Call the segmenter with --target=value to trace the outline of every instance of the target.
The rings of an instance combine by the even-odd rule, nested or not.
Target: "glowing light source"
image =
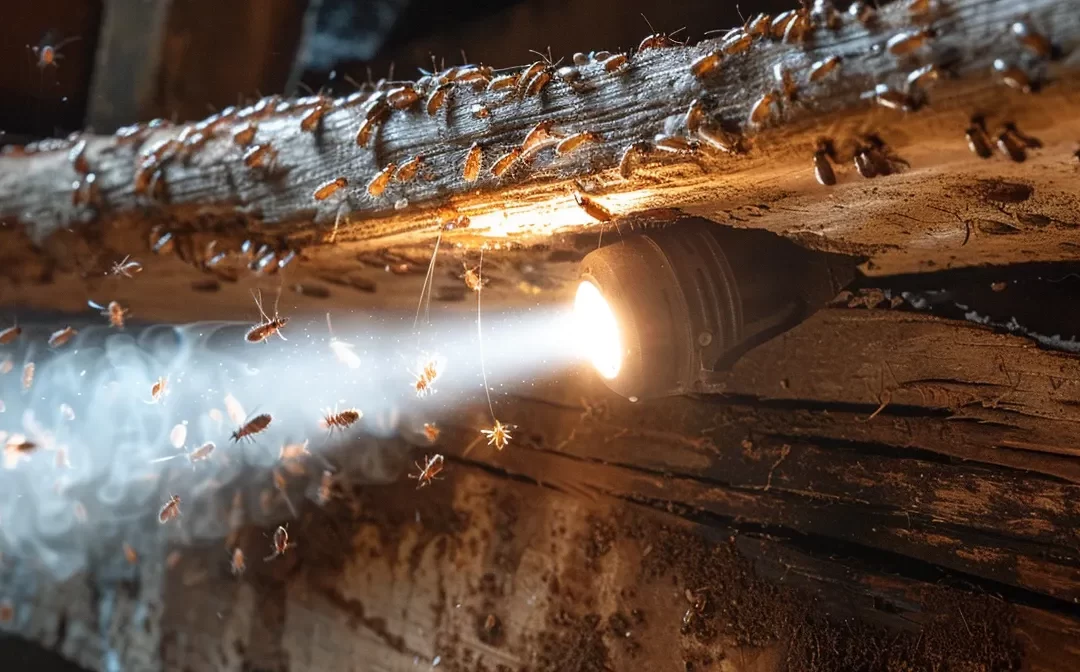
[[[600,375],[609,380],[618,376],[622,363],[622,341],[617,320],[607,301],[593,282],[583,281],[579,285],[575,298],[574,309],[583,354],[589,359]]]

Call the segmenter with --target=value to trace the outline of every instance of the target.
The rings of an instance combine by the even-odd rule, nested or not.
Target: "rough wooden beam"
[[[159,202],[133,193],[138,159],[179,130],[158,130],[142,145],[119,145],[113,138],[89,138],[88,156],[103,194],[100,211],[68,207],[73,174],[63,151],[0,159],[0,215],[30,223],[37,238],[77,220],[167,217],[176,230],[261,231],[300,247],[327,240],[339,211],[348,218],[336,238],[342,252],[405,244],[433,236],[438,226],[461,215],[470,216],[472,227],[448,235],[465,243],[503,235],[527,245],[562,227],[591,227],[595,222],[574,204],[573,191],[583,191],[619,216],[662,208],[665,219],[682,210],[734,225],[768,228],[813,246],[871,256],[873,270],[894,271],[977,263],[1074,258],[1077,195],[1064,186],[1074,178],[1073,144],[1080,134],[1076,103],[1080,72],[1080,19],[1066,4],[1047,0],[966,0],[941,5],[931,21],[937,35],[909,57],[896,57],[885,48],[887,39],[920,26],[901,2],[883,10],[874,29],[848,18],[838,31],[820,27],[802,44],[760,40],[745,53],[726,57],[715,76],[699,80],[690,73],[690,63],[720,46],[719,40],[634,54],[626,66],[610,73],[596,61],[579,67],[578,91],[558,77],[538,96],[476,92],[466,84],[452,84],[445,104],[433,117],[425,113],[423,99],[411,110],[393,112],[366,149],[355,145],[368,95],[334,101],[313,132],[301,132],[301,121],[320,100],[298,100],[260,122],[255,142],[272,146],[278,153],[274,175],[246,167],[231,134],[248,122],[231,116],[214,128],[215,137],[187,155],[160,164],[168,195]],[[627,147],[662,133],[683,134],[686,109],[693,99],[702,101],[708,123],[731,130],[750,150],[744,154],[709,153],[679,156],[650,151],[639,169],[622,178],[616,166]],[[1045,145],[1019,164],[1003,157],[981,160],[967,150],[963,135],[973,114],[984,115],[993,134],[1011,121]],[[550,119],[561,133],[597,132],[603,140],[558,158],[548,148],[496,178],[490,171],[496,160],[519,145],[536,124]],[[908,74],[925,64],[937,64],[942,74],[919,111],[899,112],[877,104],[872,93],[877,83],[903,89]],[[901,174],[866,181],[848,166],[867,133],[875,133],[912,167]],[[780,100],[758,130],[748,123],[751,108],[762,95],[778,88],[773,66],[788,68],[799,87],[795,101]],[[814,182],[810,157],[820,137],[831,137],[838,151],[840,184],[829,189]],[[391,183],[378,197],[369,196],[365,186],[389,163],[399,164],[423,154],[428,168],[407,184]],[[1051,39],[1057,60],[1037,57],[1010,36],[1010,25],[1021,19]],[[1042,93],[1026,95],[1007,88],[991,65],[998,57],[1021,68]],[[833,54],[844,58],[840,74],[809,84],[810,65]],[[482,147],[480,176],[474,183],[462,180],[465,157],[474,142]],[[321,204],[311,198],[318,186],[342,176],[350,185]],[[478,104],[491,113],[482,119],[472,113]]]

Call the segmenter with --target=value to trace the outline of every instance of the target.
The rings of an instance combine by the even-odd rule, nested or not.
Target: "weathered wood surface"
[[[932,24],[939,34],[911,58],[899,59],[881,48],[887,39],[914,26],[903,3],[883,9],[879,28],[870,31],[851,19],[836,33],[820,27],[804,46],[758,41],[748,53],[727,57],[717,77],[700,82],[689,74],[688,63],[718,46],[718,40],[635,54],[626,70],[612,75],[595,63],[580,68],[589,91],[578,92],[557,79],[539,97],[522,99],[455,86],[444,109],[431,118],[421,108],[395,113],[379,130],[372,150],[358,148],[354,139],[365,108],[337,101],[314,134],[299,130],[314,99],[260,122],[256,142],[271,143],[280,155],[276,180],[245,167],[230,132],[245,122],[223,124],[217,137],[189,157],[165,164],[168,204],[137,197],[132,190],[138,147],[116,146],[112,138],[89,138],[88,158],[99,179],[104,205],[99,213],[68,206],[73,175],[64,151],[0,159],[0,215],[29,223],[36,238],[86,219],[157,218],[178,229],[245,235],[256,229],[298,248],[326,241],[339,210],[349,218],[328,254],[337,255],[432,240],[439,225],[459,215],[471,216],[472,227],[447,236],[468,245],[492,237],[524,244],[543,243],[552,230],[595,225],[573,202],[572,191],[582,188],[619,216],[660,209],[668,219],[676,210],[703,215],[731,225],[767,228],[812,246],[870,256],[874,272],[892,272],[995,262],[1073,259],[1077,254],[1074,144],[1080,136],[1077,108],[1080,20],[1069,4],[1054,1],[966,0],[947,4]],[[744,132],[751,104],[774,87],[773,64],[786,63],[800,84],[798,102],[781,104],[774,121],[759,133],[746,133],[752,149],[745,155],[650,160],[628,180],[613,169],[625,147],[663,132],[681,133],[680,120],[692,98],[702,99],[714,121]],[[596,131],[604,141],[560,158],[545,153],[495,179],[489,170],[496,159],[518,144],[538,121],[551,119],[562,132]],[[975,158],[967,149],[962,135],[973,114],[984,114],[993,132],[1010,120],[1045,143],[1023,163]],[[900,87],[907,74],[923,63],[939,63],[947,75],[928,92],[930,104],[912,114],[883,109],[866,96],[878,82]],[[856,142],[873,131],[912,166],[903,174],[865,181],[850,166]],[[400,164],[419,153],[426,158],[430,178],[390,186],[378,199],[367,196],[366,183],[389,162]],[[842,161],[838,186],[828,189],[814,182],[810,158],[818,138],[834,138]],[[1047,34],[1063,57],[1053,62],[1033,57],[1008,35],[1009,25],[1022,18]],[[1021,64],[1044,86],[1038,95],[1024,95],[1002,85],[990,65],[998,57]],[[811,63],[833,53],[844,56],[842,73],[821,83],[806,83]],[[472,184],[461,179],[464,156],[474,141],[484,145],[482,177]],[[350,181],[346,190],[321,205],[311,198],[316,186],[341,175]],[[469,111],[476,102],[488,105],[492,116],[477,120]],[[143,151],[178,131],[155,132]]]
[[[18,631],[96,669],[105,669],[103,639],[127,665],[151,659],[150,669],[316,669],[405,670],[439,661],[439,669],[548,671],[650,669],[794,670],[901,669],[1073,670],[1080,664],[1080,610],[1080,485],[1076,465],[1080,357],[1037,349],[1029,341],[976,326],[896,311],[832,308],[746,355],[727,375],[728,395],[633,404],[611,394],[586,370],[497,401],[500,419],[520,425],[510,446],[500,452],[473,440],[487,408],[462,413],[460,425],[445,428],[437,448],[448,456],[447,478],[417,492],[403,474],[418,452],[402,443],[386,443],[386,459],[402,468],[397,484],[354,486],[323,510],[309,503],[289,528],[299,546],[272,564],[257,561],[268,546],[264,517],[235,530],[229,541],[147,550],[136,568],[116,569],[121,557],[104,557],[91,591],[76,580],[58,598],[25,596]],[[227,548],[233,542],[247,550],[250,571],[240,580],[230,576]],[[225,515],[232,496],[227,487],[186,516]],[[688,592],[705,595],[704,608],[683,628]],[[115,612],[100,613],[91,606],[105,594]],[[179,550],[179,562],[167,567],[163,556]]]

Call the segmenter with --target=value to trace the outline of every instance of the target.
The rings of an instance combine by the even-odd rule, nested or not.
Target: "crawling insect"
[[[301,132],[314,132],[318,127],[325,114],[331,109],[332,105],[328,100],[320,98],[316,105],[301,119]]]
[[[625,54],[622,53],[613,55],[601,62],[605,71],[609,73],[613,73],[624,67],[629,61],[629,57]]]
[[[487,85],[487,91],[490,92],[504,91],[515,87],[519,81],[520,73],[513,73],[492,78]]]
[[[969,149],[977,156],[984,159],[992,158],[993,152],[990,140],[985,129],[980,123],[975,123],[965,131],[965,136]]]
[[[256,416],[244,424],[232,433],[231,438],[233,442],[237,442],[245,438],[249,438],[265,430],[272,423],[272,415],[264,413]]]
[[[412,85],[405,85],[389,90],[385,96],[390,105],[396,109],[401,110],[406,110],[410,108],[421,98]]]
[[[678,155],[692,154],[698,150],[699,146],[698,142],[681,136],[660,134],[655,136],[653,145],[655,149],[661,152]]]
[[[773,18],[769,28],[769,35],[776,39],[782,39],[785,35],[790,25],[796,18],[799,13],[795,10],[789,10],[779,14]]]
[[[216,448],[215,442],[207,442],[200,446],[187,455],[189,460],[193,465],[196,462],[208,460]]]
[[[257,131],[257,125],[253,123],[249,123],[235,132],[232,137],[235,144],[241,147],[246,147],[252,144],[255,138]]]
[[[111,325],[115,328],[120,330],[124,329],[126,316],[129,311],[123,308],[119,302],[111,300],[107,306],[102,306],[93,301],[88,301],[88,305],[92,308],[99,310],[102,315],[108,318]]]
[[[997,136],[996,143],[999,150],[1013,161],[1018,163],[1026,161],[1027,153],[1025,143],[1012,132],[1007,129]]]
[[[425,437],[429,443],[433,443],[438,440],[440,434],[440,430],[435,423],[424,423],[423,429]]]
[[[425,108],[429,116],[435,116],[444,104],[448,94],[453,85],[447,82],[436,87],[429,95],[425,104]],[[512,86],[517,80],[510,80]],[[494,84],[495,80],[491,83]]]
[[[693,61],[690,66],[690,70],[694,77],[698,79],[703,79],[709,76],[718,70],[722,62],[723,52],[719,50],[709,53]]]
[[[46,34],[39,45],[35,47],[27,46],[32,52],[37,60],[36,66],[42,71],[49,66],[58,67],[58,61],[64,57],[59,51],[67,45],[82,38],[78,36],[69,37],[55,44],[49,44],[51,36]]]
[[[775,91],[769,91],[764,94],[752,105],[749,117],[749,123],[756,126],[761,125],[771,118],[774,105],[777,101],[779,97],[779,93]]]
[[[566,137],[559,141],[555,148],[555,155],[560,156],[568,154],[585,144],[603,141],[600,135],[591,131],[584,131]]]
[[[653,34],[646,36],[639,44],[637,51],[642,52],[650,49],[665,48],[683,44],[671,38],[684,29],[680,28],[670,33],[664,33],[656,32],[655,29],[643,13],[641,17],[645,20]]]
[[[319,201],[325,200],[348,185],[348,181],[346,177],[342,176],[321,185],[314,191],[313,196],[314,200]]]
[[[618,167],[620,176],[624,179],[630,179],[634,171],[651,149],[651,145],[645,141],[639,141],[632,144],[625,149],[621,155]]]
[[[419,462],[414,463],[419,472],[416,474],[409,474],[409,478],[418,480],[417,490],[430,484],[437,479],[438,475],[442,470],[444,466],[444,458],[441,454],[436,454],[429,458],[426,455],[423,464]]]
[[[590,198],[579,192],[574,192],[574,198],[576,203],[586,214],[600,222],[605,222],[612,221],[616,216],[605,207]]]
[[[163,524],[181,515],[180,507],[181,501],[180,497],[176,495],[171,495],[168,501],[163,505],[159,511],[159,523]]]
[[[327,410],[324,411],[324,415],[320,422],[321,427],[328,430],[328,434],[333,432],[335,429],[344,430],[359,421],[363,416],[362,412],[356,409],[347,409],[340,412]]]
[[[151,387],[151,403],[156,403],[160,401],[167,392],[168,381],[167,377],[159,377],[157,381]]]
[[[71,149],[68,156],[74,170],[79,174],[86,175],[90,173],[90,165],[85,155],[87,144],[86,139],[80,139]]]
[[[886,50],[891,54],[895,56],[906,56],[913,53],[928,42],[935,34],[934,30],[929,28],[924,28],[918,30],[901,32],[889,39],[886,43]]]
[[[234,576],[240,576],[245,572],[246,568],[244,553],[239,547],[235,547],[231,555],[231,571]]]
[[[24,391],[28,391],[33,384],[35,372],[35,366],[33,362],[29,362],[24,365],[22,380],[22,386]]]
[[[273,535],[272,549],[273,551],[271,555],[264,558],[264,561],[270,561],[286,552],[288,548],[292,548],[296,546],[295,542],[290,544],[287,530],[285,526],[278,526]]]
[[[753,36],[741,29],[736,29],[724,38],[721,44],[721,49],[725,55],[729,56],[747,52],[753,43]]]
[[[491,172],[494,177],[501,177],[504,173],[508,171],[513,164],[518,161],[522,154],[522,149],[519,147],[514,147],[509,151],[498,159],[491,167]]]
[[[819,82],[832,73],[838,71],[842,62],[842,58],[838,55],[832,55],[822,60],[815,62],[811,67],[808,77],[809,81],[813,83]]]
[[[78,334],[77,330],[69,326],[56,331],[51,334],[48,340],[49,347],[57,348],[62,346],[69,342],[72,338]]]
[[[462,175],[463,180],[467,182],[475,182],[479,176],[482,160],[482,146],[478,143],[474,143],[469,149],[466,155]]]
[[[425,165],[425,160],[423,155],[417,155],[401,164],[398,168],[395,177],[399,182],[407,182],[413,179]]]
[[[22,333],[22,328],[16,324],[10,327],[0,330],[0,345],[4,345],[9,344],[18,338]]]
[[[709,123],[704,123],[698,128],[697,133],[698,137],[704,142],[706,146],[724,153],[734,154],[739,152],[741,147],[740,139],[736,136],[726,131],[717,125]]]
[[[818,182],[825,186],[832,186],[836,184],[836,178],[835,173],[830,163],[826,150],[820,147],[813,155],[814,174]]]
[[[520,147],[521,151],[526,155],[530,155],[541,148],[557,140],[560,136],[552,132],[554,124],[553,120],[547,119],[539,122],[528,131]]]
[[[482,290],[483,286],[487,281],[480,278],[478,265],[470,268],[465,264],[464,281],[467,287],[471,290],[478,292]]]
[[[257,297],[253,290],[252,294],[263,321],[249,329],[245,336],[245,341],[253,343],[264,342],[271,336],[276,334],[283,340],[288,340],[281,334],[281,330],[288,324],[289,317],[279,317],[277,309],[277,299],[275,302],[275,315],[272,319],[266,315],[262,307],[261,300],[261,291]],[[280,298],[280,291],[278,295],[278,301]]]
[[[514,427],[511,425],[505,425],[496,419],[492,428],[480,430],[481,434],[485,436],[488,440],[488,445],[493,445],[500,451],[508,444],[512,437],[510,432]]]
[[[248,168],[255,169],[261,168],[266,169],[273,165],[277,154],[276,150],[269,144],[258,144],[252,146],[246,150],[243,156],[243,162]]]

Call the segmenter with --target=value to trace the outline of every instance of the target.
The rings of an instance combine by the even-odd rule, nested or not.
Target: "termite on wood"
[[[467,182],[475,182],[479,176],[482,160],[482,146],[478,143],[474,143],[469,149],[466,155],[462,175],[463,180]]]
[[[381,196],[384,192],[397,168],[396,164],[390,162],[374,176],[369,182],[367,186],[367,191],[370,196],[375,197]]]
[[[562,156],[568,154],[584,144],[600,142],[601,138],[598,134],[591,131],[584,131],[566,137],[559,141],[554,149],[557,156]]]
[[[574,192],[574,198],[576,203],[587,214],[594,219],[601,222],[606,222],[611,221],[615,218],[614,214],[605,207],[594,201],[590,198],[578,192]]]
[[[325,200],[340,190],[346,187],[348,183],[348,179],[342,176],[321,185],[316,189],[313,195],[314,200],[319,201]]]
[[[425,164],[425,160],[423,155],[417,155],[401,164],[397,171],[395,178],[400,182],[407,182],[413,179]]]
[[[491,172],[493,176],[500,177],[519,159],[522,154],[522,149],[519,147],[514,147],[509,151],[498,159],[491,167]]]

